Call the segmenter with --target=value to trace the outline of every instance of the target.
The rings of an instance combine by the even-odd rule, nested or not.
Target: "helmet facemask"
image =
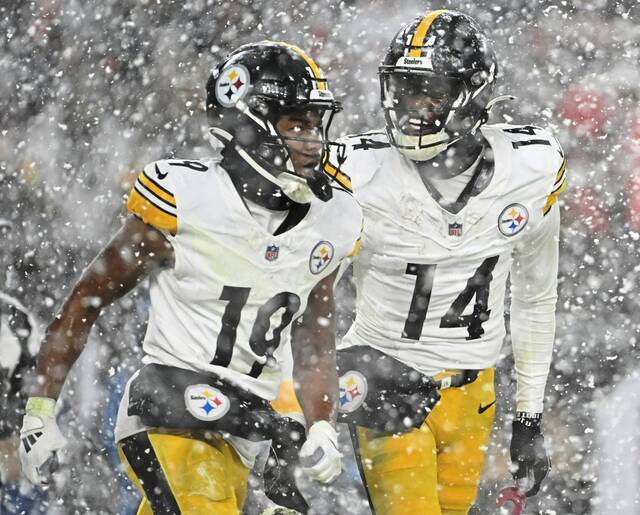
[[[323,156],[328,153],[330,145],[338,145],[329,139],[328,132],[338,107],[305,103],[298,107],[282,107],[278,104],[272,105],[270,111],[276,114],[270,118],[270,125],[275,133],[263,140],[256,150],[258,156],[269,164],[270,177],[266,178],[275,182],[289,198],[300,203],[307,203],[315,196],[325,201],[331,199],[331,188],[326,176],[322,169]],[[305,153],[309,158],[309,162],[300,164],[296,167],[292,148],[305,146]],[[283,133],[281,121],[293,127]],[[316,136],[309,139],[310,125],[315,128]],[[296,130],[302,126],[306,126],[305,130]],[[316,159],[311,158],[315,152]]]
[[[439,77],[430,72],[406,70],[394,68],[387,70],[381,69],[380,74],[383,107],[391,141],[399,149],[409,158],[416,161],[425,161],[431,159],[444,150],[453,142],[457,135],[446,129],[456,109],[464,100],[464,84],[461,80]]]

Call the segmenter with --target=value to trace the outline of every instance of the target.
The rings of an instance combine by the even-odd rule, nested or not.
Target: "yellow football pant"
[[[246,494],[249,469],[244,466],[233,447],[219,436],[208,433],[206,439],[203,433],[163,433],[150,431],[137,434],[118,442],[118,450],[128,475],[136,487],[144,495],[137,512],[138,515],[178,514],[199,515],[237,515],[241,513]]]
[[[441,399],[421,427],[396,436],[385,436],[368,429],[357,427],[355,440],[370,499],[377,515],[466,515],[474,501],[483,466],[485,452],[492,427],[495,412],[494,373],[492,368],[481,371],[475,382],[460,388],[451,388],[441,391]]]

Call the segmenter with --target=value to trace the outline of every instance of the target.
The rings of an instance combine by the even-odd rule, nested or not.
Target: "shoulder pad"
[[[345,144],[349,146],[351,150],[358,151],[377,150],[391,147],[386,131],[381,130],[377,130],[375,131],[371,131],[364,133],[346,136],[344,139]]]
[[[336,202],[335,210],[340,213],[341,227],[344,232],[346,238],[352,245],[349,255],[355,255],[360,245],[360,241],[363,225],[363,212],[360,204],[353,195],[341,189],[334,197],[332,201]]]
[[[482,132],[492,144],[499,139],[503,139],[508,149],[517,154],[526,164],[527,168],[540,175],[540,180],[544,182],[546,191],[548,192],[543,209],[543,214],[546,215],[557,201],[560,194],[565,190],[567,185],[566,174],[566,159],[559,143],[549,130],[530,125],[495,124],[483,127]]]
[[[510,142],[512,150],[525,150],[540,151],[551,150],[559,155],[560,159],[564,159],[564,154],[560,145],[554,136],[546,129],[531,125],[492,124],[484,126],[481,130],[485,136],[494,137],[501,137]]]
[[[381,160],[381,155],[378,151],[392,148],[384,131],[371,131],[366,133],[346,136],[338,140],[338,145],[334,145],[325,163],[324,169],[332,178],[343,177],[348,181],[348,190],[352,190],[352,179],[357,178],[356,183],[361,184],[366,183],[370,179],[364,178],[372,174],[377,168],[376,163]]]

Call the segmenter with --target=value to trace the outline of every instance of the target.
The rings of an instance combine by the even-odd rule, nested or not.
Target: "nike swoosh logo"
[[[161,173],[159,168],[157,164],[155,166],[155,171],[158,179],[162,180],[163,179],[168,175],[168,172],[162,173]]]
[[[495,404],[496,400],[485,406],[480,405],[478,409],[478,414],[482,414],[492,406]]]

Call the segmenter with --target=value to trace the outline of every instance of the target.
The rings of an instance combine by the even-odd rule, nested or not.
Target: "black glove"
[[[512,426],[512,437],[510,451],[512,466],[512,474],[519,488],[528,497],[536,495],[540,488],[542,482],[548,473],[551,464],[544,445],[544,438],[541,432],[541,422],[542,414],[533,414],[522,412],[518,412]]]

